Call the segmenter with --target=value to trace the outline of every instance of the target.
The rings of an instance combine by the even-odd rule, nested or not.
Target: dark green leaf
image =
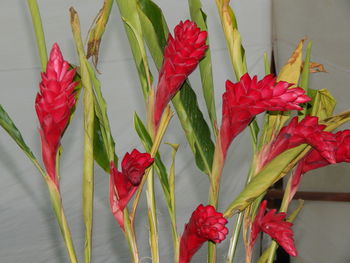
[[[94,125],[94,140],[93,138],[94,146],[94,158],[97,163],[102,169],[108,173],[109,173],[110,167],[109,162],[109,158],[103,141],[100,123],[98,119],[95,114]],[[116,167],[118,163],[118,159],[116,155],[115,154],[115,161]]]
[[[35,157],[29,147],[26,145],[20,132],[15,125],[7,113],[3,108],[1,104],[0,107],[0,124],[4,129],[14,140],[21,149],[25,152],[27,156],[33,160],[35,159]]]
[[[216,133],[216,126],[217,122],[216,113],[214,91],[211,57],[210,48],[207,49],[205,57],[200,61],[199,65],[202,84],[203,93],[205,100],[209,116],[211,121],[212,127],[215,135]],[[197,25],[203,31],[208,31],[206,21],[206,15],[202,9],[202,5],[200,0],[189,0],[189,3],[191,18]],[[209,37],[207,37],[207,46],[209,43]]]
[[[187,80],[183,85],[181,89],[173,99],[172,101],[185,133],[190,146],[195,156],[197,166],[204,172],[208,174],[210,173],[213,160],[214,146],[213,142],[212,142],[209,128],[198,105],[196,96]],[[144,33],[145,31],[144,37],[157,67],[159,71],[162,64],[164,43],[166,43],[166,38],[168,31],[164,18],[159,7],[149,0],[140,0],[139,16]],[[155,29],[163,25],[163,30]]]

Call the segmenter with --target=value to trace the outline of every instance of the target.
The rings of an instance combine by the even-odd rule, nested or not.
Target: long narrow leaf
[[[200,61],[199,66],[202,83],[202,87],[205,100],[209,116],[214,134],[217,135],[217,129],[216,131],[217,123],[216,110],[215,106],[214,87],[213,80],[212,67],[210,47],[206,51],[205,57]],[[206,21],[206,15],[202,9],[202,5],[200,0],[189,0],[189,6],[190,10],[191,18],[197,25],[203,31],[208,31]],[[207,44],[209,44],[209,37],[207,37]]]
[[[181,89],[173,99],[172,101],[185,133],[186,137],[195,156],[196,163],[199,169],[208,174],[210,173],[213,160],[214,147],[209,128],[198,105],[196,96],[187,80],[183,85]],[[166,42],[166,38],[168,31],[161,9],[150,0],[139,0],[140,5],[139,14],[143,30],[148,33],[143,35],[149,47],[150,52],[155,62],[158,69],[161,67],[163,58],[163,49]],[[157,27],[163,26],[162,31]]]
[[[144,66],[149,63],[143,59],[145,59],[143,55],[145,52],[145,48],[142,42],[141,43],[137,40],[136,36],[140,36],[142,40],[143,36],[140,20],[139,19],[137,9],[137,0],[116,0],[119,8],[120,13],[123,19],[129,23],[125,25],[125,30],[127,34],[132,53],[133,53],[134,59],[138,73],[145,101],[147,100],[147,96],[149,89],[149,81],[147,78],[147,74],[150,73]]]
[[[12,120],[7,113],[3,108],[1,104],[0,107],[0,125],[14,140],[17,144],[25,153],[30,159],[36,159],[32,152],[25,142],[24,141],[22,136],[20,132],[17,128]]]

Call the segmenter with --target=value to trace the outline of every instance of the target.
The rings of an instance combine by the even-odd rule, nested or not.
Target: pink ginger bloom
[[[261,204],[258,212],[252,225],[251,232],[249,248],[252,249],[256,241],[257,237],[260,232],[263,232],[267,234],[279,244],[289,255],[293,256],[297,256],[297,252],[294,244],[293,233],[291,228],[293,224],[285,221],[286,213],[276,213],[276,209],[272,209],[265,213],[266,211],[267,202],[265,199]]]
[[[40,90],[36,97],[35,106],[40,125],[39,133],[41,137],[43,161],[48,175],[51,178],[58,188],[58,179],[56,173],[56,157],[58,149],[60,145],[60,140],[69,122],[72,109],[76,102],[74,89],[78,84],[78,82],[74,82],[73,79],[76,73],[76,69],[70,69],[70,65],[64,59],[57,43],[55,43],[52,48],[47,66],[46,71],[41,74]]]
[[[297,116],[292,119],[288,125],[282,128],[277,136],[274,140],[269,148],[269,151],[267,159],[265,163],[271,160],[284,151],[298,146],[302,144],[308,144],[316,150],[326,159],[331,163],[335,163],[334,148],[335,150],[335,139],[333,134],[327,131],[323,131],[326,126],[318,123],[318,117],[312,116],[307,116],[299,122]]]
[[[154,123],[157,128],[163,112],[163,111],[171,99],[179,90],[186,79],[194,70],[197,66],[200,60],[203,58],[208,47],[206,44],[207,33],[206,31],[202,31],[197,27],[195,23],[188,20],[181,22],[174,28],[174,38],[170,33],[168,36],[167,44],[164,50],[164,55],[163,64],[159,74],[158,86],[157,87],[154,111]]]
[[[219,243],[225,239],[227,234],[228,234],[228,230],[225,225],[229,222],[223,217],[222,213],[217,212],[214,207],[210,205],[206,206],[200,204],[193,213],[189,221],[185,226],[184,232],[181,238],[180,245],[180,263],[185,263],[189,262],[193,256],[203,244],[204,242],[209,241]]]
[[[290,196],[290,202],[295,194],[298,188],[303,174],[309,171],[329,165],[334,163],[327,160],[317,149],[313,149],[300,161],[294,173],[293,173],[291,193]],[[333,152],[335,159],[335,163],[350,162],[350,130],[344,130],[338,132],[334,135],[335,141],[335,145],[333,149],[334,153]]]
[[[141,182],[147,168],[152,164],[154,160],[149,153],[141,153],[135,149],[130,154],[126,153],[122,161],[122,172],[119,172],[115,166],[114,162],[110,162],[110,205],[113,215],[123,230],[124,228],[123,210],[126,206],[138,188]]]
[[[298,87],[294,88],[290,88],[293,84],[282,81],[276,83],[276,78],[271,74],[264,77],[262,80],[258,81],[255,75],[252,80],[247,72],[241,78],[239,82],[233,83],[228,80],[226,82],[226,90],[223,96],[222,118],[222,122],[220,130],[221,144],[224,156],[226,156],[226,152],[232,141],[237,135],[245,129],[255,116],[265,111],[278,111],[299,110],[303,109],[298,105],[310,101],[309,97],[305,95],[305,91]]]

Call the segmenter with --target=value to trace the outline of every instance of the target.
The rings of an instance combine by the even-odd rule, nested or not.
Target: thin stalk
[[[168,205],[168,208],[171,222],[172,234],[174,250],[174,262],[177,263],[179,262],[179,237],[177,233],[176,218],[176,212],[175,191],[175,156],[178,149],[179,145],[172,144],[168,144],[173,148],[172,159],[172,163],[169,174],[170,197],[171,206]]]
[[[218,200],[220,185],[220,181],[224,163],[225,158],[222,151],[220,133],[219,134],[217,138],[215,149],[212,171],[210,177],[209,203],[211,205],[215,207],[216,208],[218,204]],[[216,244],[213,242],[208,242],[208,263],[215,263],[216,261]]]
[[[150,242],[152,257],[152,262],[156,262],[159,263],[158,235],[157,226],[156,209],[154,193],[153,174],[153,168],[151,167],[146,171],[135,197],[130,217],[131,222],[132,226],[133,224],[142,189],[146,181],[147,183],[147,194],[148,216],[150,228]],[[164,112],[161,121],[155,135],[154,130],[150,133],[153,135],[153,145],[150,154],[153,158],[158,151],[161,142],[169,123],[172,116],[171,110],[168,106]],[[149,120],[149,127],[150,131],[154,127]],[[152,97],[152,89],[149,96]],[[148,115],[153,116],[150,114],[151,110],[149,110]]]
[[[230,242],[230,244],[227,257],[227,263],[232,263],[234,258],[238,240],[240,233],[244,217],[244,212],[239,212],[236,222],[236,226],[234,229]],[[258,158],[256,154],[256,144],[253,144],[253,148],[254,154],[253,158],[248,175],[247,180],[245,185],[247,185],[251,180],[254,174],[256,174],[256,166],[257,158]]]
[[[126,207],[123,212],[124,218],[125,237],[126,237],[129,247],[132,258],[132,262],[134,263],[138,263],[140,262],[139,259],[138,250],[136,240],[136,236],[134,231],[134,227],[131,223],[129,215],[128,210]]]
[[[84,157],[83,180],[83,212],[85,228],[84,262],[87,263],[91,262],[92,240],[93,212],[94,182],[94,161],[93,150],[94,116],[94,97],[92,83],[87,66],[87,62],[81,37],[79,17],[75,10],[72,8],[70,9],[71,15],[71,23],[73,35],[80,61],[80,68],[81,78],[84,89],[83,105],[84,109]]]
[[[57,187],[53,181],[48,177],[47,176],[45,181],[48,187],[49,192],[52,205],[57,221],[59,225],[60,229],[68,254],[71,263],[78,263],[71,235],[67,221],[64,212],[60,193]]]
[[[158,238],[157,221],[156,212],[156,208],[154,190],[154,177],[153,168],[151,167],[148,178],[147,179],[147,189],[146,193],[148,209],[148,215],[150,236],[149,239],[151,248],[152,262],[157,263],[159,263],[159,257]]]
[[[27,0],[28,6],[31,14],[32,20],[33,25],[36,37],[37,45],[39,53],[42,69],[43,73],[46,69],[47,61],[48,60],[47,56],[47,52],[45,40],[40,13],[37,2],[36,0]]]
[[[238,240],[240,233],[244,215],[243,212],[240,212],[236,220],[236,222],[234,230],[231,238],[227,257],[226,263],[232,263],[234,258],[238,241]]]

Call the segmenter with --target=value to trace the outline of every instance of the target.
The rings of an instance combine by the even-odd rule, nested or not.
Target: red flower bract
[[[293,84],[282,81],[276,83],[276,78],[272,75],[265,76],[262,80],[258,81],[255,75],[252,80],[247,73],[243,75],[238,83],[233,83],[228,80],[226,82],[226,91],[223,95],[222,122],[220,132],[222,149],[225,157],[228,148],[232,141],[240,132],[244,130],[257,114],[259,114],[265,111],[276,111],[299,110],[303,109],[298,104],[310,101],[309,97],[305,95],[305,91],[298,87],[294,88],[290,88]]]
[[[299,163],[297,168],[293,174],[290,198],[290,202],[295,194],[299,186],[301,179],[302,175],[309,171],[326,166],[332,164],[332,163],[323,156],[317,149],[312,149]],[[346,162],[350,162],[350,130],[344,130],[336,133],[334,136],[335,141],[333,149],[333,154],[335,158],[335,163]]]
[[[35,107],[41,128],[39,129],[42,143],[42,154],[44,163],[49,176],[58,188],[58,183],[56,173],[56,156],[58,148],[60,144],[60,139],[69,122],[71,111],[76,102],[74,89],[78,83],[73,81],[77,69],[70,69],[68,62],[64,60],[59,47],[56,42],[51,49],[49,60],[47,64],[46,72],[41,74],[42,79],[40,83],[40,91],[37,95],[35,103]]]
[[[181,21],[174,29],[174,37],[170,34],[169,34],[166,46],[164,50],[164,56],[163,63],[159,75],[154,112],[154,125],[157,127],[163,112],[172,97],[174,96],[190,73],[196,68],[199,62],[204,56],[205,52],[208,47],[206,44],[207,32],[199,29],[194,22],[187,20],[184,22]]]
[[[145,173],[145,169],[151,165],[154,160],[149,153],[140,153],[135,149],[130,154],[126,153],[122,161],[122,172],[119,172],[116,168],[114,162],[110,162],[110,204],[112,212],[120,226],[124,229],[123,215],[123,211],[129,201],[132,197],[139,186],[143,177]]]
[[[292,223],[284,221],[286,214],[284,213],[276,213],[276,209],[272,209],[265,214],[267,203],[265,199],[261,204],[258,212],[252,225],[250,241],[250,248],[253,247],[257,237],[260,232],[264,232],[273,238],[286,252],[292,256],[296,256],[297,252],[294,243],[293,236],[293,232],[291,229]]]
[[[291,148],[296,147],[302,144],[309,144],[330,163],[335,163],[334,150],[336,146],[336,140],[333,134],[329,132],[323,131],[326,126],[318,124],[318,118],[314,116],[307,116],[299,122],[297,116],[292,119],[288,125],[282,128],[272,143],[269,149],[269,152],[265,161],[265,163],[269,161],[274,158],[281,153]]]
[[[216,212],[215,208],[212,205],[204,206],[200,204],[193,213],[189,221],[185,226],[185,229],[180,242],[180,263],[186,263],[190,261],[192,257],[202,245],[205,241],[211,241],[217,243],[219,243],[225,239],[228,233],[228,229],[224,226],[229,222],[223,217],[222,213]]]

